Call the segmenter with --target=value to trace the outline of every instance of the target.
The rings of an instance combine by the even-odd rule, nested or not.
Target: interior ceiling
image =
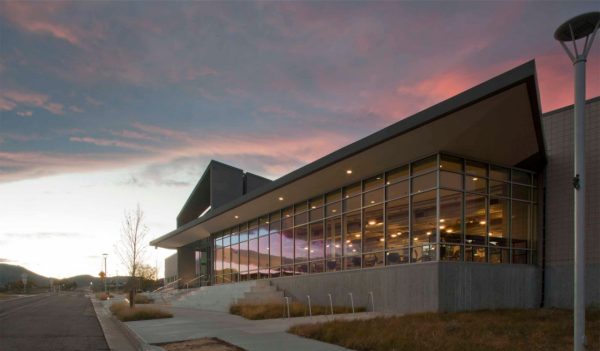
[[[504,91],[388,140],[274,190],[160,242],[160,247],[175,248],[206,237],[215,232],[321,194],[428,155],[442,151],[483,161],[512,166],[538,152],[538,147],[526,82]],[[352,169],[352,174],[345,173],[347,169]],[[284,201],[279,201],[278,197],[283,197]]]

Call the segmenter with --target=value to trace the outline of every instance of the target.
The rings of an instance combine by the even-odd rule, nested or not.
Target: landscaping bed
[[[217,338],[200,338],[202,339],[197,339],[178,342],[172,343],[160,344],[161,347],[168,351],[245,351],[245,350]]]
[[[322,323],[300,325],[291,327],[288,332],[301,336],[335,344],[359,351],[415,351],[419,350],[438,351],[498,351],[502,350],[521,351],[560,351],[572,349],[573,318],[572,311],[553,309],[533,309],[529,310],[505,310],[447,313],[430,313],[391,317],[382,317],[365,320],[333,321]],[[586,328],[588,340],[588,350],[600,351],[600,309],[589,310],[586,316]]]
[[[155,319],[170,318],[174,316],[170,312],[151,306],[135,306],[134,308],[130,308],[128,303],[124,302],[113,303],[110,307],[110,311],[121,321],[129,321],[146,320]]]

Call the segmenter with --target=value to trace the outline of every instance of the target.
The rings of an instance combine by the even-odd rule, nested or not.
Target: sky
[[[18,264],[43,275],[63,278],[78,274],[97,275],[103,268],[102,253],[108,253],[108,276],[126,273],[114,249],[119,241],[124,212],[139,204],[145,214],[149,240],[175,229],[176,216],[210,160],[215,159],[274,180],[341,147],[530,60],[536,60],[542,110],[546,112],[572,103],[572,65],[553,35],[555,29],[566,20],[581,13],[600,10],[597,2],[399,2],[389,1],[235,2],[50,2],[0,1],[0,262]],[[587,98],[600,95],[600,38],[596,40],[588,61]],[[157,265],[162,276],[163,259],[173,251],[148,248],[147,264]]]

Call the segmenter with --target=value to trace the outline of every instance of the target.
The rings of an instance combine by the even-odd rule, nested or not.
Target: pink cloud
[[[1,94],[0,97],[0,110],[6,111],[10,111],[17,107],[17,104],[12,101],[2,98]]]
[[[59,39],[64,40],[74,45],[80,45],[80,39],[72,29],[62,24],[53,21],[49,18],[51,14],[55,13],[67,4],[59,2],[37,2],[31,3],[14,1],[4,2],[2,8],[7,19],[22,29],[29,32],[47,34]]]
[[[137,122],[132,124],[133,127],[146,133],[151,134],[157,135],[182,141],[190,140],[194,139],[187,133],[168,128],[160,127],[142,123]]]
[[[150,136],[146,134],[138,132],[139,131],[126,130],[122,130],[120,131],[110,131],[111,134],[115,136],[124,137],[124,138],[141,140],[156,141],[158,140],[158,138]]]
[[[0,93],[0,109],[7,110],[11,110],[15,108],[19,105],[33,106],[45,109],[53,114],[60,115],[64,113],[63,106],[64,105],[51,101],[48,95],[32,92],[27,92],[15,90],[5,90]]]
[[[99,146],[113,146],[127,149],[138,150],[144,150],[148,151],[153,149],[147,146],[119,140],[99,138],[87,137],[70,137],[69,140],[75,142],[87,143]]]

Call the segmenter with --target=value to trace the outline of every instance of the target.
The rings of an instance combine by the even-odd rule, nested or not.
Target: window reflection
[[[346,269],[356,268],[360,268],[361,241],[362,237],[361,228],[361,211],[357,211],[346,214],[343,216],[344,230],[344,249],[343,253],[346,258],[344,265]],[[349,258],[349,256],[357,256],[359,257]],[[357,261],[359,265],[356,265]]]
[[[378,205],[367,208],[363,210],[364,226],[364,231],[363,252],[383,251],[385,242],[383,216],[383,205]]]
[[[435,242],[436,238],[436,191],[430,191],[425,193],[412,196],[412,210],[411,217],[412,221],[411,244],[414,245],[420,245],[432,242]]]
[[[394,249],[403,247],[409,245],[409,208],[408,197],[388,202],[386,208],[386,220],[387,234],[386,243],[388,249]]]
[[[440,190],[440,212],[439,227],[441,242],[458,243],[462,243],[462,193],[448,190]]]
[[[465,194],[465,238],[466,244],[484,245],[486,243],[487,229],[487,198],[483,196],[471,194]]]

